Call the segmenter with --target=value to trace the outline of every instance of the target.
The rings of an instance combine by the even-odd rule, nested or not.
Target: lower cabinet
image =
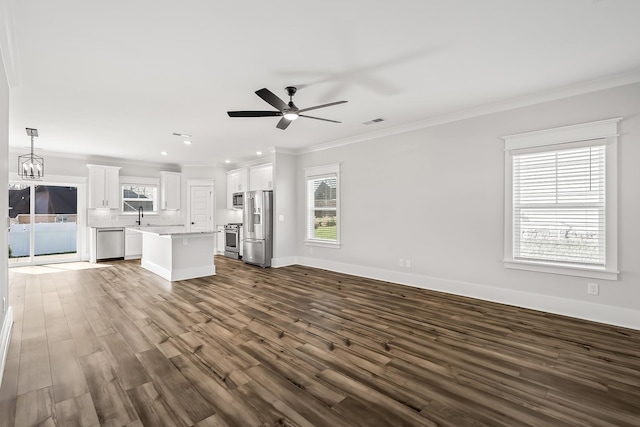
[[[125,231],[125,259],[140,259],[142,255],[142,234],[137,231],[131,230],[127,228]]]
[[[225,230],[223,225],[217,225],[216,228],[216,253],[219,254],[224,254],[225,248]]]

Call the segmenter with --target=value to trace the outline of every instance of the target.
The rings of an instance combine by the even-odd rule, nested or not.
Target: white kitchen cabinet
[[[142,234],[138,231],[132,230],[127,228],[125,231],[125,259],[140,259],[142,255]]]
[[[227,209],[233,209],[232,195],[235,193],[248,191],[248,172],[249,172],[247,168],[243,168],[232,170],[227,172]]]
[[[119,173],[120,167],[96,165],[86,165],[89,169],[89,183],[88,188],[89,192],[88,199],[88,208],[93,209],[97,208],[120,209],[120,194]]]
[[[273,167],[271,163],[252,167],[249,170],[249,185],[250,191],[261,190],[273,190]]]
[[[225,246],[225,232],[224,225],[217,225],[216,228],[216,253],[220,254],[224,254]]]
[[[181,173],[163,171],[161,174],[161,209],[166,210],[179,210],[181,206]]]

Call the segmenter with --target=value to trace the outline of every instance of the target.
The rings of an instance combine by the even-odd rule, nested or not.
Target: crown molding
[[[159,168],[170,171],[175,170],[180,170],[180,165],[173,163],[154,162],[103,156],[50,151],[46,150],[39,150],[40,155],[46,158],[47,157],[74,159],[85,161],[92,164],[99,164],[123,166],[145,166]],[[21,153],[16,147],[10,147],[9,152],[10,155],[17,155]]]
[[[292,155],[294,155],[298,154],[299,150],[300,149],[291,148],[279,147],[275,147],[271,149],[271,152],[275,154],[276,153]]]
[[[515,109],[579,95],[640,82],[640,69],[614,75],[553,89],[483,105],[448,114],[428,118],[423,120],[364,134],[302,148],[295,150],[296,155],[326,150],[365,141],[413,131],[481,116]]]

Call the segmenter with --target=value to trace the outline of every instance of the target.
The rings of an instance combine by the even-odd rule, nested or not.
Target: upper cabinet
[[[89,183],[88,188],[89,192],[88,199],[88,206],[90,209],[99,208],[120,209],[119,167],[96,165],[86,165],[89,169]]]
[[[227,172],[227,188],[230,193],[244,192],[248,190],[248,169],[246,168],[239,169],[233,170]]]
[[[249,170],[249,185],[250,191],[261,190],[273,190],[273,167],[271,163],[252,167]]]
[[[161,174],[161,209],[166,210],[179,210],[181,207],[181,174],[176,172],[169,172],[163,171]]]
[[[233,209],[233,199],[232,197],[234,193],[259,190],[273,190],[273,165],[270,163],[246,168],[236,169],[227,172],[227,209]]]
[[[248,191],[248,174],[249,172],[247,168],[246,168],[232,170],[227,172],[227,209],[233,209],[233,204],[232,195],[235,193]]]

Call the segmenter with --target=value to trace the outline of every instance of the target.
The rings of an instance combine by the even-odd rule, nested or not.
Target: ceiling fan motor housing
[[[290,97],[294,96],[297,91],[297,88],[292,86],[289,86],[284,89],[286,90],[289,97]]]

